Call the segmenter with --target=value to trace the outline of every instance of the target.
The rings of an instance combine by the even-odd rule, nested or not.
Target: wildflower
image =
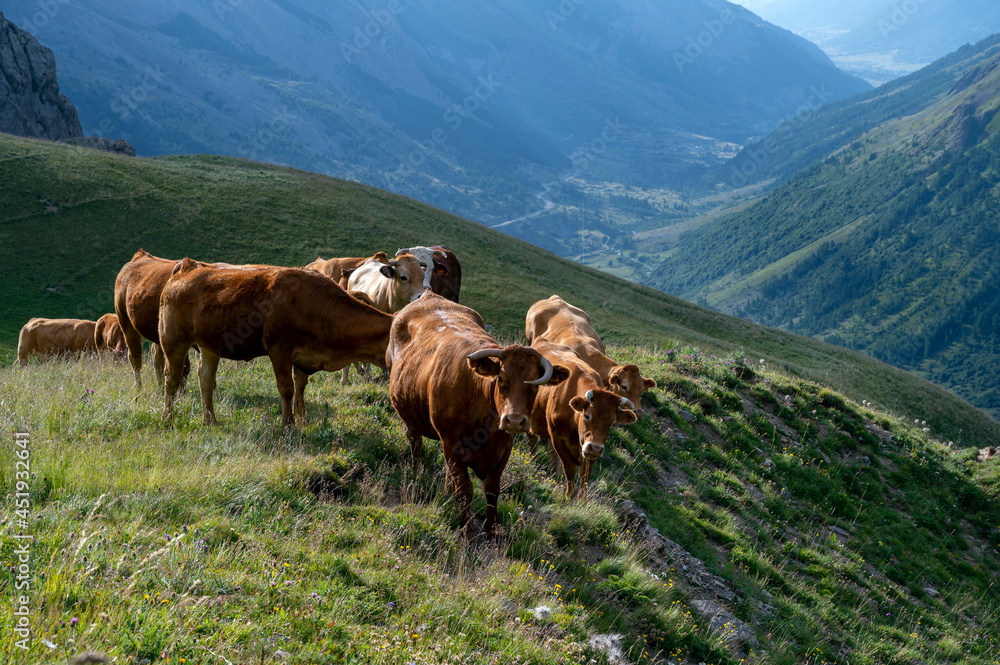
[[[70,626],[73,627],[75,627],[76,626],[78,622],[78,618],[77,617],[73,617],[70,622]]]

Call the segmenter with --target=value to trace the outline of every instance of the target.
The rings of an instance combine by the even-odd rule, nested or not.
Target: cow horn
[[[532,381],[525,381],[526,384],[531,385],[543,385],[549,382],[553,374],[554,370],[553,366],[546,358],[542,357],[540,363],[543,371],[543,375],[540,379]]]
[[[635,406],[628,398],[622,397],[620,401],[620,407],[625,407],[630,410],[635,410]]]
[[[585,395],[585,399],[586,399],[588,403],[592,403],[593,399],[593,394],[594,396],[593,390],[588,390]]]
[[[407,249],[399,249],[395,255],[397,257],[409,252],[409,250]]]
[[[503,349],[497,348],[485,348],[471,354],[466,357],[470,360],[477,360],[488,357],[493,357],[500,358],[502,355]]]

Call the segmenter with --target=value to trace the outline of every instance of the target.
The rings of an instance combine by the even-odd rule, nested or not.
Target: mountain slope
[[[915,0],[911,2],[871,2],[867,0],[850,0],[838,3],[822,3],[805,0],[776,0],[757,8],[757,12],[766,19],[805,37],[820,45],[840,67],[865,78],[876,85],[909,73],[967,44],[974,43],[1000,30],[1000,7],[989,0]]]
[[[880,107],[880,95],[869,95],[809,120],[808,133],[836,137],[822,145],[824,157],[742,212],[723,218],[690,236],[664,264],[655,285],[764,322],[860,349],[938,382],[996,414],[1000,414],[1000,387],[992,370],[1000,361],[996,344],[1000,243],[995,206],[1000,168],[997,110],[1000,106],[1000,48],[995,37],[935,67],[927,78],[916,77],[888,91],[886,104]],[[798,154],[804,139],[791,133],[771,138],[774,154]],[[931,93],[923,98],[906,96],[919,89]],[[857,128],[844,120],[862,118]],[[952,81],[946,92],[932,94]]]
[[[93,359],[0,367],[0,432],[22,432],[0,449],[0,486],[27,493],[27,501],[7,511],[9,540],[26,544],[32,576],[24,601],[0,603],[0,621],[15,625],[20,613],[35,632],[22,651],[16,630],[0,631],[0,659],[29,665],[67,661],[90,650],[121,663],[482,663],[487,665],[649,662],[657,665],[958,662],[987,665],[998,660],[1000,479],[996,450],[999,426],[940,389],[856,353],[727,317],[564,261],[529,245],[394,194],[298,171],[214,156],[138,160],[0,135],[0,344],[10,344],[15,320],[28,313],[72,315],[106,311],[117,266],[140,244],[161,254],[299,263],[340,250],[351,254],[423,241],[445,241],[463,260],[463,295],[507,340],[518,340],[527,304],[554,291],[589,309],[616,359],[637,363],[658,385],[643,397],[646,414],[639,422],[612,430],[585,501],[565,501],[560,471],[516,441],[498,500],[504,538],[490,542],[462,538],[437,445],[425,444],[421,471],[411,471],[409,445],[383,382],[360,382],[346,388],[320,372],[305,393],[310,420],[292,432],[282,428],[270,363],[222,363],[215,395],[220,425],[203,426],[194,382],[176,403],[174,422],[161,422],[162,398],[151,380],[137,396],[127,365]],[[481,486],[476,480],[475,514],[484,511]],[[865,397],[861,404],[840,393],[835,384]],[[1,583],[13,591],[16,571]]]
[[[13,24],[0,11],[0,131],[19,135],[59,140],[82,136],[82,129],[76,109],[66,96],[60,93],[56,77],[56,67],[52,51],[41,46],[35,37]]]
[[[581,166],[571,155],[583,149],[589,170],[622,178],[638,176],[663,183],[693,165],[715,162],[719,143],[762,133],[814,95],[812,88],[821,85],[825,102],[865,90],[865,83],[840,71],[813,45],[727,2],[700,0],[597,0],[550,10],[524,0],[421,3],[339,2],[292,0],[205,4],[186,0],[166,4],[69,1],[37,22],[35,2],[15,0],[7,13],[31,24],[62,62],[65,90],[80,108],[87,133],[127,138],[142,155],[206,152],[247,157],[349,178],[397,191],[484,221],[509,219],[524,214],[540,184]]]
[[[130,159],[0,135],[0,280],[6,285],[0,296],[0,344],[13,352],[19,328],[32,316],[94,318],[112,309],[114,277],[139,246],[161,256],[301,266],[318,256],[361,255],[372,252],[372,242],[385,249],[440,242],[455,250],[463,265],[463,299],[505,334],[521,335],[524,315],[531,303],[557,293],[603,320],[602,332],[610,342],[672,345],[676,339],[724,355],[741,349],[816,381],[835,380],[840,389],[861,399],[879,395],[892,386],[881,403],[933,423],[936,432],[969,443],[995,438],[998,425],[942,389],[854,352],[719,314],[645,287],[619,280],[559,258],[523,242],[396,195],[323,176],[217,157],[180,157],[165,159]]]

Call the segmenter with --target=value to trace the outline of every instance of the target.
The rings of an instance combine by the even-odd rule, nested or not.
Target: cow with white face
[[[368,295],[379,310],[391,314],[401,309],[410,302],[418,298],[424,291],[425,271],[417,258],[409,254],[403,254],[397,256],[387,264],[373,258],[365,262],[350,274],[347,286],[347,291],[359,291]]]
[[[431,289],[431,281],[433,273],[434,259],[436,255],[443,258],[446,254],[442,251],[423,246],[399,249],[396,254],[396,258],[408,254],[414,256],[419,262],[420,266],[424,269],[424,278],[423,285],[425,289]]]
[[[366,261],[350,273],[344,271],[346,282],[341,284],[349,293],[366,295],[374,307],[388,314],[393,314],[421,296],[424,292],[425,271],[417,258],[412,255],[403,253],[387,263],[381,262],[377,256]],[[344,367],[341,376],[341,384],[349,385],[349,367]],[[367,377],[367,366],[357,366],[360,371]]]
[[[461,266],[455,254],[447,248],[441,245],[426,247],[415,247],[398,250],[397,256],[406,253],[416,256],[425,268],[425,286],[430,288],[436,294],[440,295],[453,302],[459,302],[459,297],[461,286]]]

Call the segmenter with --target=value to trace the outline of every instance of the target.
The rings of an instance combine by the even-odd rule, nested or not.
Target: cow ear
[[[434,274],[443,275],[449,272],[448,268],[444,265],[438,262],[434,262]]]
[[[476,359],[468,358],[467,360],[471,369],[478,375],[489,378],[499,375],[501,368],[500,363],[493,358],[489,357]]]
[[[395,269],[390,265],[385,265],[380,268],[380,273],[386,277],[392,279],[395,275]]]
[[[563,382],[570,377],[570,370],[565,367],[558,365],[553,365],[553,373],[550,379],[545,385],[549,386],[553,386]]]
[[[652,379],[648,378],[643,378],[643,385],[646,390],[651,389],[656,387],[656,381]]]
[[[382,263],[388,263],[389,259],[387,253],[383,251],[377,251],[373,258]]]
[[[615,386],[620,384],[621,378],[618,373],[614,373],[609,376],[608,381],[609,386]]]
[[[582,413],[586,411],[588,405],[588,401],[583,397],[579,396],[575,396],[570,400],[569,404],[571,408],[575,411]]]
[[[627,409],[620,409],[617,411],[616,422],[623,424],[629,424],[637,421],[637,417],[634,411]]]

